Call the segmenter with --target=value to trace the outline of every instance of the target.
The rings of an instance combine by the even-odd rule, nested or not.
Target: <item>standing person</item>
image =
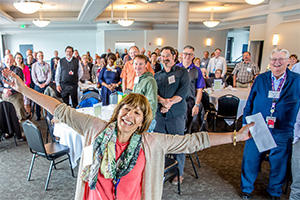
[[[291,152],[294,125],[299,108],[300,100],[300,75],[292,72],[287,68],[289,53],[286,49],[274,49],[270,55],[270,63],[271,71],[258,75],[252,87],[244,110],[243,119],[243,123],[246,124],[245,117],[247,116],[255,114],[260,112],[266,121],[270,131],[278,147],[271,149],[269,154],[270,174],[270,178],[267,190],[271,197],[271,199],[280,199],[282,192],[281,188],[285,181],[288,160]],[[259,152],[253,139],[251,138],[245,145],[242,164],[241,186],[243,198],[250,198],[250,194],[254,189],[254,183],[259,173],[262,160],[265,156],[266,152]]]
[[[55,83],[55,76],[58,63],[60,59],[61,58],[54,58],[53,61],[54,62],[53,69],[51,69],[52,77],[52,82]]]
[[[146,55],[148,62],[151,58],[151,51],[149,49],[146,54]]]
[[[167,46],[162,48],[161,55],[162,61],[164,68],[160,71],[155,74],[155,78],[157,83],[158,89],[158,106],[155,119],[157,123],[154,132],[157,132],[174,135],[184,135],[185,123],[185,116],[187,111],[186,100],[189,91],[190,83],[188,71],[184,68],[175,65],[175,61],[176,51],[171,47]],[[178,154],[174,156],[177,161],[180,175],[180,183],[184,179],[182,178],[185,160],[185,154]],[[176,184],[178,178],[174,178],[173,183]]]
[[[15,58],[14,56],[15,62],[15,66],[21,68],[24,75],[24,81],[26,86],[30,87],[31,81],[31,76],[30,72],[29,67],[24,64],[23,56],[19,53],[16,53]],[[24,97],[24,106],[28,117],[31,113],[30,100],[25,95]]]
[[[122,59],[121,59],[119,54],[117,51],[116,54],[115,53],[117,60],[116,58],[115,64],[116,66],[122,69],[124,64]]]
[[[226,74],[227,70],[227,68],[226,59],[224,57],[220,56],[221,52],[221,50],[220,48],[216,48],[214,52],[215,54],[215,56],[210,59],[209,62],[207,69],[207,76],[210,77],[214,77],[214,76],[216,69],[221,69],[222,71],[222,76],[220,77],[224,78]]]
[[[121,72],[122,72],[121,68],[115,66],[114,63],[116,59],[116,58],[115,54],[111,53],[109,53],[107,57],[107,66],[103,67],[99,75],[98,82],[102,85],[101,90],[101,94],[102,104],[103,106],[108,105],[110,104],[109,99],[110,94],[115,91],[121,91],[121,87],[120,86],[122,82],[121,77]]]
[[[80,80],[80,81],[84,83],[86,81],[91,81],[91,72],[93,65],[93,64],[89,62],[88,57],[88,56],[84,54],[82,57],[81,63],[83,70],[83,74]]]
[[[133,93],[138,93],[144,95],[148,100],[149,101],[152,113],[153,119],[150,126],[148,130],[148,132],[153,132],[154,129],[156,124],[155,116],[157,108],[157,84],[152,73],[147,71],[147,57],[143,55],[136,55],[133,60],[133,64],[136,74],[136,79],[133,90]]]
[[[0,76],[0,95],[2,92],[2,97],[1,97],[3,101],[8,101],[12,103],[14,105],[16,112],[19,121],[22,121],[26,119],[26,112],[24,106],[24,104],[23,95],[12,88],[7,84],[4,82],[4,78],[1,73]],[[4,57],[4,59],[5,65],[8,70],[12,71],[20,77],[23,82],[24,79],[24,75],[21,68],[15,66],[14,63],[15,61],[13,56],[9,53]]]
[[[101,70],[106,64],[106,59],[104,58],[101,59],[100,55],[99,57],[98,55],[95,59],[95,63],[92,68],[92,73],[91,78],[92,76],[92,82],[94,83],[98,83],[98,77]]]
[[[291,54],[289,57],[289,62],[288,67],[291,71],[293,67],[298,61],[298,56],[295,54]]]
[[[199,68],[201,67],[201,61],[199,57],[196,57],[193,61],[194,65]]]
[[[233,75],[233,87],[244,88],[246,88],[250,85],[248,84],[252,85],[253,82],[256,77],[259,73],[259,70],[258,65],[251,61],[251,53],[246,51],[246,52],[243,53],[243,61],[237,64],[234,69],[232,73]]]
[[[43,94],[46,88],[50,83],[52,78],[50,65],[43,60],[44,56],[42,51],[39,51],[37,55],[38,61],[32,65],[32,81],[34,82],[35,86],[34,90],[35,90]],[[40,120],[41,116],[41,107],[36,102],[35,104],[36,112],[36,116],[35,120],[38,121]]]
[[[69,104],[69,96],[71,97],[72,105],[75,109],[77,107],[78,103],[78,82],[82,76],[83,72],[82,66],[80,61],[72,56],[74,52],[73,47],[69,46],[67,46],[65,50],[65,55],[67,56],[61,59],[60,59],[57,66],[55,79],[57,91],[60,93],[64,103]]]
[[[25,63],[29,63],[27,61],[28,56],[31,55],[33,59],[32,62],[32,64],[36,62],[37,61],[35,57],[34,59],[33,53],[31,49],[27,49],[26,54],[27,58],[25,58]]]
[[[58,56],[58,52],[56,49],[54,52],[54,57],[51,58],[50,63],[51,70],[53,79],[52,81],[56,81],[54,79],[55,71],[54,67],[55,63],[54,59],[59,60],[60,58]]]
[[[131,93],[127,96],[117,105],[109,122],[107,122],[97,117],[80,113],[53,98],[39,93],[25,86],[21,79],[17,77],[14,73],[4,70],[3,74],[7,79],[11,79],[10,86],[37,102],[46,109],[60,121],[67,124],[83,136],[85,147],[92,145],[92,152],[82,155],[78,171],[75,199],[118,199],[143,200],[162,199],[164,172],[165,154],[178,153],[190,153],[214,146],[228,143],[247,140],[249,137],[249,129],[253,124],[244,126],[237,134],[231,133],[216,134],[214,133],[200,132],[194,133],[188,136],[174,136],[156,133],[148,133],[147,130],[152,120],[151,109],[148,101],[143,95]],[[91,160],[91,164],[83,165],[86,159]],[[108,157],[112,159],[102,159]]]
[[[204,68],[207,69],[208,64],[210,59],[209,58],[209,52],[208,51],[204,51],[202,61],[200,67],[200,68]]]
[[[91,56],[89,51],[86,52],[86,53],[88,60],[89,63],[93,63],[93,59],[92,56]]]
[[[81,62],[81,58],[79,54],[78,50],[74,50],[74,52],[73,57],[79,59]]]
[[[205,81],[202,75],[200,68],[195,66],[192,61],[193,61],[194,57],[194,49],[195,48],[190,45],[186,45],[188,46],[185,46],[182,53],[183,53],[183,59],[182,63],[178,64],[178,66],[183,67],[188,71],[190,81],[189,90],[186,100],[187,109],[185,123],[186,133],[190,133],[194,132],[200,129],[197,128],[200,127],[199,122],[200,121],[198,113],[199,113],[199,109],[201,105],[202,93],[203,89],[205,86]]]
[[[151,62],[151,66],[154,71],[154,73],[156,73],[162,69],[160,68],[162,68],[160,63],[157,62],[157,54],[154,52],[152,52],[151,55],[151,60],[150,58]]]
[[[132,60],[136,55],[140,54],[139,50],[137,46],[131,46],[129,50],[129,54],[131,58],[131,60],[125,63],[125,65],[122,71],[121,77],[122,79],[122,90],[124,93],[128,93],[132,92],[134,85],[134,80],[136,75],[134,69],[133,64],[133,60]],[[150,71],[154,76],[154,72],[149,62],[147,64],[147,71]]]
[[[124,52],[121,56],[121,57],[125,64],[124,58],[127,54],[128,55],[127,49],[125,47]]]

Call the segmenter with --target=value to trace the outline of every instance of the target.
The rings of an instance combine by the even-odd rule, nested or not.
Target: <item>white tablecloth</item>
[[[70,156],[72,168],[75,168],[77,165],[77,161],[81,156],[82,150],[84,146],[84,137],[76,132],[76,131],[64,123],[55,123],[54,126],[54,135],[60,138],[59,142],[60,144],[68,146],[70,149]]]
[[[229,94],[236,96],[240,99],[240,100],[237,113],[237,118],[241,117],[243,115],[243,111],[245,107],[250,91],[250,89],[246,88],[235,88],[232,90],[228,88],[227,88],[220,91],[212,91],[210,95],[210,102],[214,105],[217,110],[218,106],[218,98],[224,95]]]
[[[60,144],[68,146],[70,149],[70,156],[72,167],[74,169],[77,165],[77,161],[81,156],[82,151],[84,146],[84,137],[76,132],[76,131],[64,123],[55,123],[54,128],[54,132],[53,134],[58,137],[60,137]],[[101,116],[100,118],[106,121],[108,121],[111,117],[116,106],[117,105],[111,105],[107,106],[103,106],[101,110]],[[87,108],[83,108],[77,109],[77,111],[83,113],[92,115],[94,114],[93,107],[89,107]]]

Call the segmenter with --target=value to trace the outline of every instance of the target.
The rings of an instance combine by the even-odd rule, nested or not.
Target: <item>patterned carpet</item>
[[[70,169],[67,162],[63,162],[57,166],[57,170],[53,170],[47,192],[44,189],[46,180],[50,164],[50,162],[43,158],[37,158],[32,172],[31,181],[27,182],[27,177],[32,155],[29,150],[25,141],[16,147],[12,139],[0,142],[0,200],[37,200],[46,199],[69,200],[74,198],[76,181],[71,175]],[[215,147],[198,152],[198,154],[201,164],[201,169],[196,166],[198,173],[199,179],[195,179],[193,170],[189,158],[186,158],[185,171],[183,183],[181,189],[181,196],[177,196],[177,186],[173,186],[168,182],[164,183],[163,194],[163,199],[166,200],[176,199],[189,200],[240,199],[240,183],[241,163],[244,143],[239,143],[235,148],[232,144]],[[269,168],[268,163],[264,162],[262,166],[261,172],[255,184],[255,189],[253,193],[253,199],[268,199],[268,195],[266,192],[268,181],[268,172]],[[42,131],[44,136],[46,132],[45,121],[43,120],[36,123]],[[287,200],[289,196],[283,194],[280,199]],[[77,177],[77,166],[74,172]]]

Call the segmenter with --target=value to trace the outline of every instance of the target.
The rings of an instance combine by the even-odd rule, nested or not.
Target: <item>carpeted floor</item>
[[[33,170],[31,181],[27,182],[27,177],[32,155],[29,150],[26,142],[20,143],[19,141],[19,146],[15,146],[12,138],[5,141],[0,142],[0,200],[36,200],[47,199],[67,200],[74,199],[76,180],[71,174],[68,162],[64,162],[58,165],[58,169],[52,171],[49,187],[47,191],[44,190],[46,180],[50,164],[50,162],[43,158],[37,158]],[[168,182],[164,183],[163,194],[163,200],[169,200],[173,199],[192,200],[229,199],[240,199],[240,181],[241,165],[244,143],[240,143],[235,147],[231,144],[214,147],[198,152],[198,154],[201,164],[201,168],[197,168],[199,179],[195,179],[193,170],[189,158],[186,158],[185,171],[183,183],[181,186],[181,196],[177,196],[177,186],[173,186]],[[253,193],[253,199],[269,199],[266,190],[268,182],[268,172],[269,168],[268,163],[264,162],[262,166],[261,172],[255,184],[255,189]],[[44,136],[46,133],[46,129],[45,120],[34,122],[39,126]],[[283,194],[280,199],[287,200],[289,196]],[[74,172],[77,177],[77,166]]]

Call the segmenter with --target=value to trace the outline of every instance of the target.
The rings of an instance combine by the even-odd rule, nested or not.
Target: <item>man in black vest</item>
[[[82,76],[83,75],[83,71],[81,63],[78,59],[73,57],[73,53],[74,51],[73,47],[69,46],[67,46],[65,50],[66,57],[60,59],[57,66],[55,78],[57,90],[60,93],[64,103],[69,104],[69,96],[71,96],[72,103],[72,107],[76,108],[78,104],[78,95],[77,97],[78,82]]]

